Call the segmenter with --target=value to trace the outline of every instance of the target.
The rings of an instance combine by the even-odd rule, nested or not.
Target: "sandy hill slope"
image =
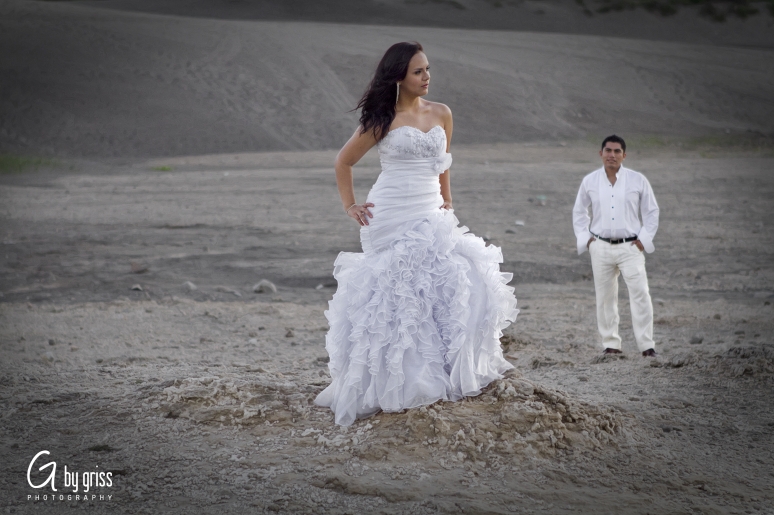
[[[774,50],[563,34],[295,22],[222,20],[108,10],[82,4],[16,1],[0,2],[0,152],[95,157],[163,156],[231,152],[338,148],[355,128],[358,116],[351,112],[385,47],[399,40],[421,40],[434,67],[429,99],[448,103],[455,115],[455,143],[508,142],[594,138],[613,132],[683,137],[722,134],[772,134],[774,126],[774,73],[770,65]]]
[[[634,6],[638,1],[618,2],[611,0],[335,0],[322,2],[318,0],[257,0],[245,1],[223,0],[85,0],[80,3],[98,7],[140,12],[221,19],[324,22],[357,24],[547,32],[710,44],[773,48],[774,44],[774,17],[770,16],[764,4],[757,3],[758,13],[745,19],[728,15],[722,23],[699,14],[700,7],[684,8],[673,15],[665,16],[639,9],[614,10],[618,6]],[[718,5],[719,13],[727,7]]]

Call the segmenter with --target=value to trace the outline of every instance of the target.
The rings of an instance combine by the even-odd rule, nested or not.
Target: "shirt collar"
[[[616,174],[616,177],[619,178],[622,176],[622,172],[624,173],[628,171],[628,168],[627,168],[622,165]],[[598,170],[600,174],[606,175],[606,172],[604,166]]]

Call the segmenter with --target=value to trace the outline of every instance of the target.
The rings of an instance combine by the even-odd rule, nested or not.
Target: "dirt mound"
[[[269,374],[261,374],[247,379],[209,377],[191,378],[177,380],[163,388],[158,394],[162,399],[159,403],[158,409],[166,412],[169,418],[185,418],[204,423],[219,423],[233,425],[252,425],[260,423],[287,422],[293,423],[297,419],[309,418],[311,401],[315,394],[315,387],[303,387]]]
[[[774,373],[774,346],[767,344],[762,345],[752,345],[736,346],[732,347],[716,359],[715,367],[722,373],[733,377],[766,375]]]
[[[451,453],[456,459],[487,460],[489,455],[552,454],[561,449],[583,448],[590,449],[613,444],[626,436],[624,416],[613,408],[600,407],[577,401],[564,392],[547,388],[518,377],[508,377],[493,384],[480,395],[457,402],[442,402],[396,414],[380,414],[372,418],[359,421],[350,428],[341,428],[334,425],[329,411],[314,406],[313,400],[320,386],[299,385],[267,373],[248,378],[227,378],[207,377],[183,379],[142,392],[159,398],[155,407],[169,418],[185,418],[201,423],[245,426],[268,425],[291,431],[296,443],[348,450],[364,459],[378,460],[400,448],[402,452],[417,454]]]

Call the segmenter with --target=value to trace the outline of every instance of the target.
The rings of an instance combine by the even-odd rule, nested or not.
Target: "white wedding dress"
[[[466,232],[451,210],[442,210],[439,175],[451,165],[451,155],[445,152],[447,142],[444,129],[438,125],[426,133],[408,125],[390,131],[377,145],[382,171],[366,200],[374,204],[368,226],[362,227],[360,235],[363,253],[340,252],[333,269],[339,286],[325,313],[330,326],[326,339],[332,383],[314,400],[319,405],[332,408],[337,424],[346,425],[379,411],[394,412],[443,400],[455,400],[480,394],[481,389],[513,367],[504,359],[499,341],[503,329],[514,321],[518,312],[512,287],[506,286],[513,274],[500,272],[501,250]]]

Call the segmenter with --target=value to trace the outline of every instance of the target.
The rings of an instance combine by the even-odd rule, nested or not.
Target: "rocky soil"
[[[593,291],[587,255],[577,258],[568,215],[581,177],[595,166],[595,148],[581,144],[557,148],[524,145],[459,147],[455,152],[455,213],[473,232],[504,248],[503,270],[512,271],[521,313],[503,340],[504,352],[517,368],[476,398],[369,418],[344,429],[334,425],[332,413],[311,403],[328,382],[324,309],[335,287],[329,274],[337,251],[357,249],[357,228],[339,212],[328,153],[240,155],[116,163],[88,162],[0,178],[4,213],[0,268],[0,485],[5,513],[252,513],[772,513],[774,474],[774,417],[770,409],[774,383],[772,231],[768,231],[773,160],[765,154],[686,152],[676,147],[633,150],[626,163],[650,177],[663,214],[654,254],[648,256],[659,357],[642,359],[632,340],[625,286],[621,292],[623,356],[603,357],[597,345]],[[48,449],[35,468],[55,460],[57,495],[76,495],[63,483],[63,471],[111,471],[113,486],[92,487],[89,495],[112,495],[111,499],[43,500],[52,490],[31,488],[24,477],[34,455]],[[358,173],[358,195],[363,195],[376,173],[376,159],[369,155]],[[278,288],[255,294],[252,287],[265,277]],[[41,483],[50,471],[32,472],[33,483]]]

